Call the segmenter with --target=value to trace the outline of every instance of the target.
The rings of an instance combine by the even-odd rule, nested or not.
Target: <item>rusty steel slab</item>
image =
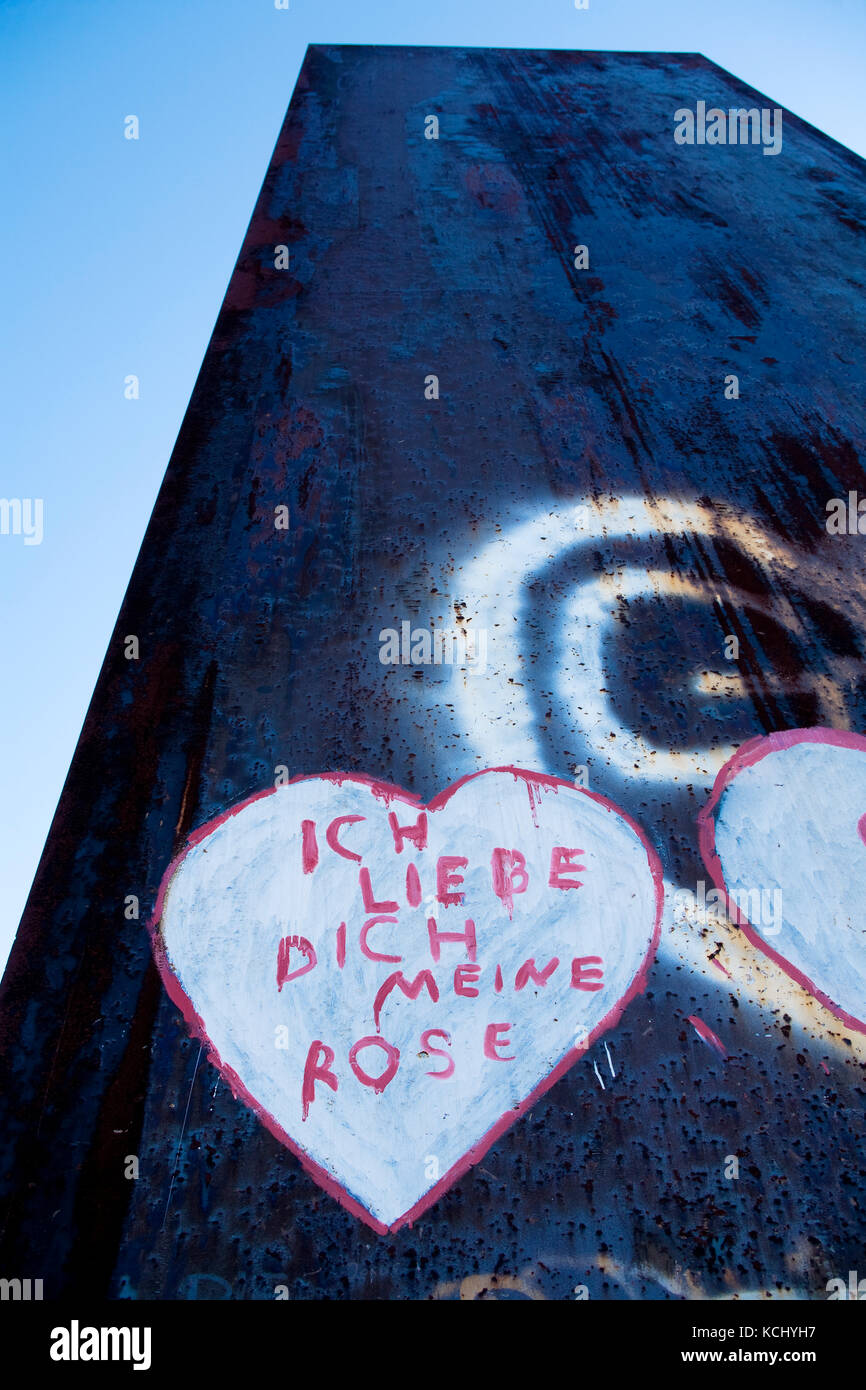
[[[696,917],[683,894],[710,884],[696,821],[727,755],[758,734],[818,725],[855,733],[866,728],[863,538],[827,531],[827,501],[865,492],[863,394],[865,163],[786,110],[782,146],[676,144],[677,109],[775,107],[702,55],[316,46],[307,55],[118,619],[2,985],[2,1274],[44,1278],[46,1296],[271,1299],[282,1285],[293,1299],[574,1298],[826,1297],[827,1281],[863,1264],[865,1039],[729,922]],[[363,772],[428,799],[465,774],[506,763],[585,783],[638,822],[660,856],[669,895],[655,964],[619,1022],[412,1225],[380,1235],[332,1199],[216,1072],[159,978],[147,929],[164,871],[192,832],[287,773]],[[379,661],[381,631],[474,625],[489,636],[485,672]]]

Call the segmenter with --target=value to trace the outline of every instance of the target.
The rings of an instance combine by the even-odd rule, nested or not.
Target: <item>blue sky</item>
[[[44,498],[44,539],[26,547],[21,536],[0,535],[2,831],[0,841],[0,965],[8,954],[141,540],[308,42],[450,44],[532,47],[699,51],[857,152],[866,156],[866,3],[862,0],[594,0],[584,12],[571,1],[448,0],[408,3],[290,0],[290,10],[276,10],[273,0],[74,0],[0,0],[0,102],[3,211],[0,223],[2,317],[0,497]],[[123,119],[133,113],[141,122],[139,142],[123,139]],[[124,378],[140,377],[140,400],[124,399]]]

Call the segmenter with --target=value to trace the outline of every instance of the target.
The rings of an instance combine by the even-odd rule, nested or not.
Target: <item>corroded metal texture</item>
[[[826,1281],[863,1264],[864,1042],[725,923],[710,926],[670,902],[649,983],[615,1029],[414,1226],[379,1237],[327,1196],[211,1068],[158,979],[145,926],[166,866],[192,830],[287,772],[363,771],[428,798],[464,773],[506,762],[572,778],[575,767],[640,823],[660,854],[670,893],[705,881],[695,822],[725,755],[753,735],[805,725],[866,728],[866,633],[861,536],[827,534],[827,500],[862,494],[865,168],[858,158],[785,111],[783,147],[676,145],[675,110],[773,105],[699,55],[316,47],[308,53],[119,617],[2,987],[2,1275],[43,1277],[46,1297],[271,1298],[280,1284],[295,1298],[571,1297],[580,1284],[594,1297],[825,1296]],[[414,629],[481,621],[492,641],[487,674],[380,662],[379,632],[408,620]],[[139,659],[125,659],[126,636],[139,637]],[[140,1178],[125,1177],[126,1156],[139,1156]],[[274,527],[277,506],[289,506],[289,528]]]

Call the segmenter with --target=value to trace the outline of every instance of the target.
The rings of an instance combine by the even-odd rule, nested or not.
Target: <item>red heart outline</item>
[[[426,806],[419,797],[389,783],[362,774],[336,773],[300,775],[281,785],[294,785],[307,781],[351,782],[365,786],[387,806],[395,802],[432,813],[441,808],[465,783],[490,772],[509,773],[526,785],[532,806],[534,787],[564,788],[592,799],[627,824],[644,848],[655,888],[655,920],[651,942],[643,961],[626,993],[620,997],[580,1046],[570,1049],[556,1066],[519,1105],[506,1111],[414,1206],[389,1226],[380,1222],[327,1171],[307,1155],[303,1149],[255,1099],[232,1068],[222,1062],[191,1000],[170,968],[159,929],[167,890],[190,850],[228,820],[254,802],[278,791],[275,785],[255,793],[210,820],[189,836],[185,847],[171,862],[161,881],[154,911],[148,925],[155,961],[167,993],[180,1010],[191,1033],[207,1050],[208,1059],[228,1084],[235,1098],[243,1101],[273,1136],[293,1153],[314,1181],[354,1216],[383,1236],[411,1224],[482,1158],[502,1134],[524,1115],[606,1031],[617,1023],[628,1003],[644,989],[660,938],[664,895],[663,872],[659,857],[644,832],[630,816],[605,797],[560,778],[507,766],[485,769],[465,775],[436,795]]]

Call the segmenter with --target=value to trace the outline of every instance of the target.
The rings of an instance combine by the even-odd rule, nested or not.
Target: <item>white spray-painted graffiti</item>
[[[737,758],[737,745],[719,740],[697,747],[657,746],[618,716],[614,702],[620,683],[611,677],[604,644],[618,631],[629,603],[640,598],[661,606],[680,600],[734,613],[747,602],[793,636],[803,639],[802,617],[789,595],[797,586],[832,610],[836,609],[835,571],[822,541],[810,555],[774,536],[744,513],[720,506],[627,496],[619,499],[600,499],[505,521],[487,543],[464,560],[446,552],[434,570],[439,593],[459,592],[459,617],[468,631],[475,625],[489,633],[487,668],[481,675],[455,669],[413,693],[417,706],[453,704],[456,731],[463,734],[480,764],[510,761],[543,767],[551,766],[532,695],[546,671],[545,701],[554,702],[588,755],[598,761],[597,787],[639,787],[647,809],[641,820],[651,839],[660,831],[671,786],[689,787],[706,798],[722,770]],[[810,973],[813,957],[797,955],[794,922],[802,920],[797,893],[814,906],[814,891],[790,879],[783,895],[780,875],[764,874],[756,854],[737,867],[738,885],[771,904],[775,949],[757,957],[735,909],[726,922],[694,911],[692,891],[667,880],[660,955],[718,983],[720,971],[768,1008],[782,1001],[796,1018],[804,1019],[803,996],[791,980],[822,1001],[851,1001],[835,1011],[854,1028],[862,1014],[861,974],[866,956],[862,932],[851,926],[844,953],[822,940],[821,988]],[[731,583],[699,583],[676,572],[669,546],[693,539],[726,542],[772,578],[765,597]],[[809,693],[821,724],[844,730],[849,723],[844,694],[863,676],[859,657],[838,653],[831,672],[809,670],[785,677],[787,690]],[[847,844],[866,805],[860,787],[843,780],[825,744],[811,751],[811,795],[827,802],[828,826],[844,818]],[[866,852],[846,859],[847,887],[827,881],[827,893],[845,915],[845,903],[866,897]],[[723,700],[742,685],[725,664],[720,647],[715,667],[694,677],[703,695]],[[567,556],[572,562],[569,593],[547,603],[546,574]],[[735,841],[755,807],[729,797],[726,822]],[[857,629],[866,632],[866,611],[861,597],[851,594],[846,615]],[[706,940],[723,941],[725,965]],[[838,1030],[829,1029],[828,1046],[839,1045]],[[601,573],[588,557],[603,551]],[[852,983],[851,955],[860,961]],[[767,672],[768,684],[784,682]],[[784,901],[792,915],[777,911]],[[787,969],[788,948],[795,958]]]
[[[481,764],[518,761],[541,767],[546,761],[528,698],[533,663],[546,660],[555,671],[556,693],[596,755],[626,780],[642,785],[687,779],[708,786],[737,749],[733,743],[695,749],[659,748],[620,720],[611,701],[604,655],[604,638],[622,622],[622,603],[643,596],[662,604],[679,598],[708,604],[718,599],[741,603],[744,597],[736,585],[700,585],[677,574],[665,546],[672,538],[725,536],[745,554],[778,573],[795,576],[815,594],[834,598],[821,554],[811,559],[774,538],[747,516],[697,503],[627,497],[574,505],[506,526],[459,570],[460,609],[467,631],[476,626],[490,633],[486,677],[472,682],[457,668],[451,685],[461,728],[467,733]],[[547,611],[543,625],[527,623],[529,589],[555,558],[570,552],[578,555],[602,544],[613,548],[606,570],[575,583],[564,612]],[[839,690],[849,673],[846,658],[839,656],[833,680],[804,674],[800,679],[817,694],[822,722],[832,725],[846,720]],[[791,605],[775,592],[770,602],[749,594],[750,604],[772,610],[775,619],[796,632],[798,619]],[[640,564],[616,559],[615,546],[642,542]],[[717,678],[720,697],[728,691],[720,650]],[[851,598],[862,622],[862,604]]]

